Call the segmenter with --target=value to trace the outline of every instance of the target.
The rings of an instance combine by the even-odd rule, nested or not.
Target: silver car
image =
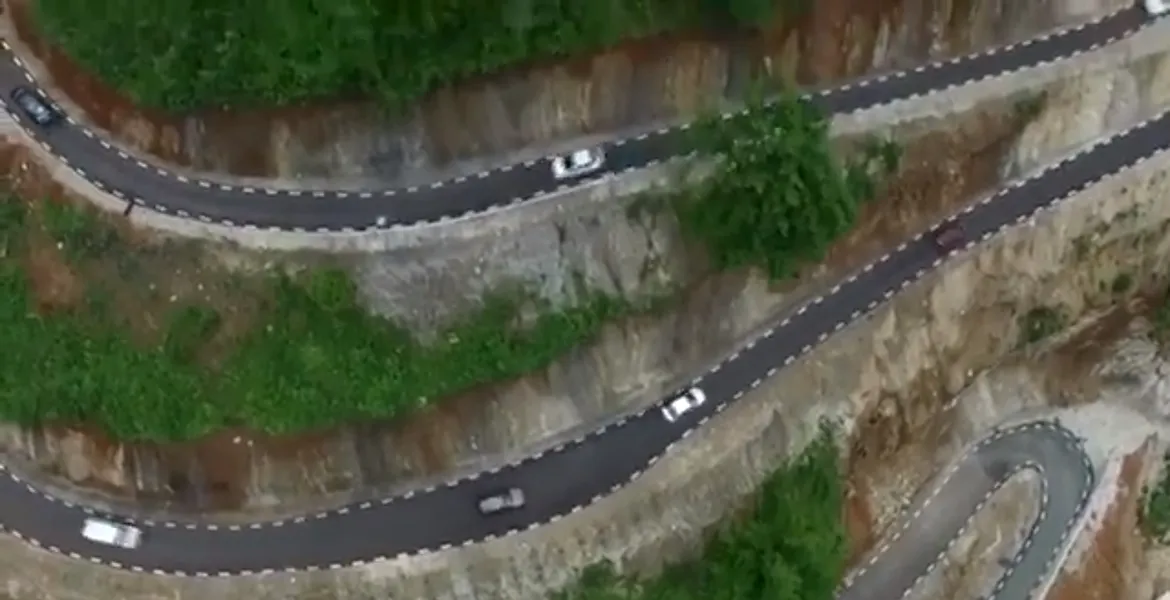
[[[599,170],[604,165],[604,154],[601,149],[581,149],[567,155],[563,155],[552,158],[552,169],[554,177],[558,180],[579,177]]]
[[[495,514],[503,511],[519,509],[523,507],[525,503],[525,497],[521,489],[513,487],[506,490],[479,498],[478,507],[480,512],[485,515]]]
[[[137,548],[141,544],[142,538],[142,531],[138,528],[128,524],[118,523],[104,519],[93,517],[85,519],[81,532],[82,537],[92,542],[101,544],[129,549]]]
[[[703,404],[706,400],[706,395],[700,388],[692,388],[683,394],[673,399],[661,408],[664,417],[667,421],[674,422],[684,414]]]

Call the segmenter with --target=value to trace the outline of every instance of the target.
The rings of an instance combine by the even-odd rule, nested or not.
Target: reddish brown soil
[[[1138,530],[1138,518],[1141,499],[1141,475],[1145,451],[1140,450],[1124,459],[1121,476],[1124,487],[1118,494],[1100,528],[1093,539],[1092,547],[1079,566],[1067,565],[1048,596],[1048,600],[1116,600],[1135,597],[1130,585],[1137,575],[1143,559],[1143,542]]]
[[[35,297],[34,301],[39,312],[43,314],[72,309],[84,296],[83,284],[57,248],[43,240],[37,240],[26,257],[26,267]]]
[[[849,468],[849,474],[843,519],[847,535],[849,545],[847,562],[848,568],[852,568],[865,554],[871,550],[876,540],[877,534],[873,512],[867,500],[870,496],[867,479],[859,474],[855,468]]]

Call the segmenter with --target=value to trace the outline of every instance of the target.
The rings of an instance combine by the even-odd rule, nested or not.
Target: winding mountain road
[[[1032,470],[1041,476],[1040,507],[1020,549],[993,588],[989,600],[1025,600],[1044,581],[1073,526],[1083,511],[1095,483],[1093,468],[1078,439],[1067,430],[1054,423],[1039,421],[996,431],[965,454],[926,495],[913,505],[902,525],[861,570],[853,575],[851,583],[838,595],[838,600],[899,600],[938,565],[942,557],[993,494],[1014,475],[1022,470]]]
[[[573,513],[632,481],[687,434],[840,329],[856,321],[944,261],[928,237],[920,234],[842,281],[828,293],[807,303],[693,381],[707,392],[708,403],[671,424],[653,408],[516,463],[406,495],[351,505],[292,519],[232,527],[188,522],[140,522],[147,539],[137,552],[94,545],[79,536],[86,510],[42,493],[13,474],[0,478],[0,522],[5,530],[52,551],[121,568],[179,575],[208,576],[336,567],[467,544],[529,529]],[[153,210],[232,224],[310,230],[358,229],[423,222],[475,212],[537,196],[555,186],[543,160],[418,190],[302,192],[243,188],[189,179],[126,155],[72,119],[68,124],[42,131],[20,122],[34,137],[96,185]],[[962,477],[953,478],[893,544],[897,551],[885,554],[857,577],[841,598],[901,598],[984,496],[1014,468],[1042,468],[1050,491],[1030,548],[1001,583],[1001,598],[1024,599],[1058,534],[1081,509],[1055,497],[1083,493],[1093,478],[1057,441],[1056,428],[1034,428],[1001,435],[959,464]],[[1149,22],[1142,12],[1129,8],[1086,25],[1013,46],[814,93],[810,98],[832,112],[846,112],[931,92],[1097,47],[1125,36]],[[1109,175],[1170,146],[1170,114],[1164,113],[967,208],[957,217],[975,244]],[[682,127],[608,145],[611,174],[666,159],[678,148]],[[486,519],[476,511],[478,495],[513,485],[525,488],[529,503],[523,510]],[[32,78],[9,52],[0,63],[0,84],[5,91]]]

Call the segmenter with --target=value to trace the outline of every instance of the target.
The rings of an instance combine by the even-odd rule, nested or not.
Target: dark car
[[[11,94],[12,100],[24,113],[30,119],[41,126],[47,126],[52,124],[60,118],[59,113],[42,96],[32,89],[27,87],[18,87]]]
[[[939,252],[943,254],[948,254],[952,252],[963,248],[967,243],[967,236],[958,222],[954,220],[950,220],[945,222],[935,229],[932,234],[934,244]]]

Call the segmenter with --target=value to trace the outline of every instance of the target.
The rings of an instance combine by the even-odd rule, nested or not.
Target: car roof
[[[16,100],[26,107],[26,109],[47,113],[49,111],[49,107],[45,101],[40,98],[37,94],[30,92],[16,95]]]

